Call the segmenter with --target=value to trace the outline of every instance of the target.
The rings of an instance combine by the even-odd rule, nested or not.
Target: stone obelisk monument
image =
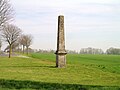
[[[66,63],[66,54],[67,54],[65,50],[65,42],[64,29],[64,16],[60,15],[59,17],[58,15],[58,30],[57,43],[57,51],[55,52],[56,56],[56,67],[60,68],[65,67]]]

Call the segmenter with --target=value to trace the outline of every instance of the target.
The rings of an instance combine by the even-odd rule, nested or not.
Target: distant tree
[[[67,53],[70,54],[78,54],[78,52],[74,50],[67,50]]]
[[[17,41],[21,33],[21,30],[16,26],[9,24],[3,26],[2,35],[3,39],[9,44],[9,59],[11,57],[12,49],[13,44]]]
[[[24,41],[24,43],[26,47],[27,53],[28,55],[29,50],[28,52],[29,48],[29,47],[32,43],[33,38],[32,35],[25,35],[24,38],[25,43]]]
[[[103,54],[104,53],[102,49],[100,49],[88,47],[89,48],[83,48],[80,50],[80,54]]]
[[[120,49],[118,48],[114,48],[112,47],[106,50],[106,54],[111,54],[116,55],[120,55]]]
[[[24,40],[25,36],[23,33],[19,38],[18,42],[20,43],[20,46],[21,44],[23,48],[22,52],[23,50],[23,54],[24,54],[25,46],[25,38]]]
[[[27,55],[29,51],[29,47],[32,43],[33,38],[32,35],[26,35],[25,34],[21,35],[21,37],[19,38],[19,42],[23,47],[23,54],[25,50],[25,46],[26,47],[27,53]]]
[[[13,10],[10,4],[9,0],[0,0],[0,28],[6,23],[12,19],[13,17]]]
[[[54,53],[56,51],[51,49],[52,50],[46,50],[40,49],[38,50],[34,50],[35,52],[40,53]]]

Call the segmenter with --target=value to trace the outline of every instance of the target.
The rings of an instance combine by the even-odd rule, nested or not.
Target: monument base
[[[68,54],[64,51],[63,53],[56,52],[55,55],[56,53],[56,67],[60,68],[64,68],[66,65],[66,54]]]

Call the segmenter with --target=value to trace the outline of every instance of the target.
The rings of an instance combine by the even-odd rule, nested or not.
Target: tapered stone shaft
[[[65,67],[66,63],[66,54],[67,54],[65,50],[65,42],[64,29],[64,16],[60,15],[59,17],[58,15],[58,30],[57,43],[57,50],[55,54],[56,54],[56,67],[62,68],[60,67]]]

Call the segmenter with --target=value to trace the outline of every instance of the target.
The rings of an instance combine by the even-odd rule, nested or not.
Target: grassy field
[[[26,58],[14,57],[10,59],[9,59],[6,57],[0,57],[0,89],[25,89],[31,89],[52,90],[120,90],[120,56],[116,55],[83,55],[73,54],[67,55],[67,67],[65,68],[56,68],[55,65],[55,55],[53,54],[42,54],[36,53],[30,55],[30,58]]]

